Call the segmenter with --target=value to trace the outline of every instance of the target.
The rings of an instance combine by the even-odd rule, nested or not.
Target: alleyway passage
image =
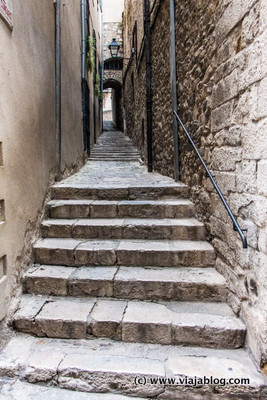
[[[194,206],[187,198],[187,186],[155,173],[148,173],[145,166],[139,165],[137,152],[128,138],[123,133],[110,130],[101,135],[92,157],[78,173],[54,186],[52,192],[53,199],[48,205],[47,218],[42,224],[42,238],[34,244],[35,262],[24,278],[24,292],[20,306],[13,319],[14,336],[0,355],[0,398],[12,400],[24,399],[109,400],[152,399],[171,400],[201,398],[205,400],[227,398],[243,398],[264,399],[263,380],[243,348],[247,328],[226,303],[228,292],[225,278],[215,270],[215,251],[205,239],[205,226],[194,218]],[[219,379],[237,378],[240,384],[216,386],[209,384],[187,387],[178,382],[181,376],[211,377]],[[150,377],[164,378],[177,376],[176,386],[149,382]],[[240,383],[243,378],[250,379],[249,383]],[[107,154],[109,161],[103,160]]]

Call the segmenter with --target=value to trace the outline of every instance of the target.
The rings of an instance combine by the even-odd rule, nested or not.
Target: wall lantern
[[[115,38],[113,38],[111,43],[110,43],[108,47],[109,47],[111,55],[111,57],[115,58],[116,57],[118,56],[119,48],[120,50],[120,45],[117,43]]]

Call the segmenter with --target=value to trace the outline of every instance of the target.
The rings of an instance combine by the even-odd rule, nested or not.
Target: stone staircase
[[[226,302],[228,293],[225,279],[214,269],[215,257],[214,249],[205,239],[205,226],[194,218],[194,206],[187,198],[187,186],[155,173],[150,174],[136,161],[129,140],[120,132],[104,132],[93,156],[79,173],[52,187],[52,200],[48,205],[47,217],[42,224],[42,238],[34,244],[35,263],[25,275],[24,290],[20,306],[13,319],[13,326],[18,333],[0,355],[0,375],[11,378],[12,382],[3,382],[4,394],[9,393],[11,399],[21,398],[20,392],[29,393],[27,398],[47,399],[51,394],[52,399],[125,400],[133,397],[140,400],[150,398],[159,399],[266,399],[265,383],[243,348],[245,341],[246,329],[242,321],[236,317]],[[150,378],[189,377],[212,376],[219,379],[248,378],[250,383],[230,386],[204,384],[197,387],[158,382],[152,383]],[[112,159],[112,152],[104,153],[116,137],[114,148],[128,148],[131,156],[127,157],[118,151],[114,160],[102,162],[100,158],[106,154]],[[46,386],[30,385],[36,382]]]
[[[138,161],[140,157],[138,152],[132,143],[130,139],[121,132],[111,130],[107,131],[104,131],[101,137],[99,138],[97,143],[92,150],[90,159],[93,161]]]

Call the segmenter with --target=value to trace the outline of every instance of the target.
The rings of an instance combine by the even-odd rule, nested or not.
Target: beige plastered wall
[[[89,71],[87,79],[89,88],[90,96],[90,141],[91,149],[94,145],[94,141],[95,142],[99,136],[102,130],[102,104],[97,95],[96,97],[95,90],[94,73]],[[101,15],[101,9],[99,0],[89,0],[89,7],[90,11],[89,18],[89,35],[93,37],[93,31],[95,31],[96,39],[96,50],[97,58],[96,67],[96,71],[101,77],[102,69],[102,38]]]
[[[55,98],[55,16],[53,0],[40,1],[32,0],[13,0],[13,32],[0,18],[0,36],[1,40],[0,55],[0,194],[1,213],[0,230],[0,320],[15,307],[15,300],[21,292],[21,279],[23,272],[31,263],[31,246],[38,235],[38,227],[44,208],[44,204],[50,185],[55,181],[56,165]],[[83,164],[81,95],[80,72],[80,15],[79,0],[65,0],[62,4],[62,172],[66,175]]]

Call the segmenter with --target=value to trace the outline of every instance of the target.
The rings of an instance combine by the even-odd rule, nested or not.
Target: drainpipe
[[[103,109],[103,89],[104,71],[104,19],[103,4],[103,0],[100,0],[101,18],[101,26],[102,44],[102,49],[101,53],[102,57],[102,61],[101,68],[102,66],[101,82],[101,86],[102,104],[102,111]],[[102,129],[102,133],[103,131],[103,110],[102,113],[102,125],[101,123]]]
[[[153,172],[153,166],[152,143],[152,103],[151,80],[151,42],[150,19],[150,0],[145,0],[144,15],[144,20],[145,42],[146,64],[146,98],[147,120],[147,146],[148,168],[148,172]]]
[[[178,105],[177,94],[177,80],[176,57],[176,49],[175,26],[175,0],[170,0],[170,60],[171,78],[172,96],[173,110],[177,112]],[[180,177],[179,156],[179,144],[178,127],[178,123],[174,113],[173,113],[173,127],[174,149],[174,173],[175,181],[178,181]]]
[[[56,94],[56,144],[57,166],[57,180],[59,181],[61,178],[61,0],[54,0],[55,10],[55,14],[56,30],[55,34],[56,38],[56,46],[55,69],[55,77],[56,91],[55,96]]]
[[[83,124],[83,134],[84,150],[86,150],[90,153],[90,140],[88,144],[87,132],[86,119],[87,115],[86,110],[86,78],[85,80],[86,74],[86,19],[85,21],[86,15],[86,5],[85,0],[81,0],[80,2],[81,14],[81,78],[82,100],[82,110],[83,118],[82,116]]]

